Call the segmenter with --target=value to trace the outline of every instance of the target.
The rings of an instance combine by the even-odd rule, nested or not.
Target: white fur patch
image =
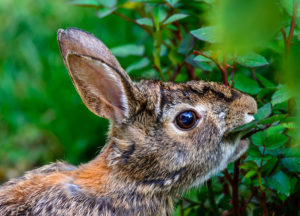
[[[252,115],[250,115],[246,113],[244,117],[245,124],[252,122],[254,120],[254,116]]]
[[[227,166],[229,162],[229,160],[232,156],[234,153],[238,143],[240,141],[240,137],[237,137],[234,141],[234,143],[225,143],[223,142],[219,145],[221,145],[222,155],[223,156],[222,160],[219,165],[206,174],[206,175],[199,178],[191,185],[191,189],[193,187],[196,187],[202,184],[206,181],[211,177],[215,175],[220,171],[224,170]]]

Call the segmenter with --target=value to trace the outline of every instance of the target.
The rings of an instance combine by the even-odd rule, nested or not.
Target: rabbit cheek
[[[197,151],[203,152],[204,151],[208,153],[209,153],[215,149],[217,145],[220,141],[221,137],[220,131],[217,125],[212,121],[206,120],[208,121],[203,122],[202,126],[197,130],[194,132],[193,137],[194,143],[197,149]]]
[[[241,126],[241,125],[245,124],[245,120],[244,113],[242,110],[240,111],[233,112],[228,115],[226,119],[226,132],[229,132],[237,127]]]

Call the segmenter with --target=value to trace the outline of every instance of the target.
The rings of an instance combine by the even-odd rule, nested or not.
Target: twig
[[[287,48],[287,35],[285,30],[283,26],[281,29],[281,33],[284,41],[285,48]]]
[[[229,182],[232,187],[233,184],[233,180],[229,173],[228,172],[227,168],[226,170],[225,168],[224,172],[223,172],[226,178]]]
[[[228,79],[228,67],[229,67],[226,63],[224,66],[220,64],[217,60],[205,54],[200,51],[195,50],[193,53],[196,55],[201,55],[213,61],[219,69],[221,71],[222,75],[222,81],[224,85],[229,86]]]
[[[211,208],[212,209],[213,215],[219,215],[218,208],[216,204],[213,192],[212,183],[212,181],[210,180],[207,181],[208,193],[208,197]]]
[[[255,70],[255,68],[252,68],[251,72],[252,70],[252,75],[254,79],[254,80],[258,81],[257,78]]]
[[[259,129],[253,130],[243,136],[242,139],[248,138],[252,136],[254,134],[258,132],[263,131],[267,129],[272,126],[272,124],[268,124],[268,126],[267,124],[265,128],[261,128]]]
[[[179,40],[179,43],[182,39],[182,38],[180,30],[180,26],[178,21],[177,21],[172,24],[175,26],[176,26],[177,30],[174,30],[175,36],[178,42]]]
[[[181,69],[183,64],[178,64],[180,65],[176,65],[178,66],[176,67],[171,79],[172,82],[174,82]]]
[[[224,67],[220,65],[218,65],[219,68],[222,74],[222,79],[223,83],[225,86],[229,86],[228,79],[228,70],[226,66]]]
[[[292,43],[293,36],[296,23],[298,8],[299,4],[298,0],[293,0],[293,12],[291,24],[290,29],[288,36],[286,46],[287,44],[286,49],[286,50],[287,55],[290,51],[290,47]]]
[[[223,193],[226,195],[230,195],[229,187],[226,181],[226,178],[224,177],[220,177],[219,180],[223,187]]]
[[[272,175],[275,171],[279,164],[281,158],[279,156],[278,159],[276,163],[271,171],[268,176],[268,177]]]
[[[234,64],[231,71],[231,76],[230,81],[231,79],[232,86],[232,88],[234,84],[233,81],[234,76],[236,68]]]
[[[196,205],[200,205],[202,204],[189,199],[183,197],[182,200],[183,200],[191,204]]]
[[[185,62],[185,64],[187,71],[189,79],[190,80],[196,80],[197,79],[195,75],[195,70],[193,66],[192,65]]]
[[[150,35],[152,35],[152,33],[149,29],[142,25],[136,22],[135,20],[128,17],[123,14],[120,13],[116,11],[112,12],[112,13],[124,19],[125,20],[137,25],[138,26],[142,28],[144,30]]]
[[[266,195],[264,191],[261,192],[262,196],[262,199],[260,199],[261,205],[263,210],[264,216],[267,216],[268,215],[268,211],[266,205]]]
[[[252,193],[248,199],[243,205],[241,209],[241,213],[243,216],[243,213],[247,207],[248,205],[256,194],[257,194],[258,190],[256,187],[253,192],[252,190]]]
[[[153,66],[155,70],[157,70],[159,74],[163,81],[167,81],[166,80],[161,70],[158,66],[155,65]]]
[[[239,181],[239,169],[240,159],[236,161],[235,160],[234,167],[233,182],[232,193],[233,199],[233,203],[234,215],[236,216],[240,216],[239,201],[238,187]]]
[[[180,212],[181,216],[182,216],[186,215],[184,214],[184,210],[182,202],[182,199],[180,202]]]

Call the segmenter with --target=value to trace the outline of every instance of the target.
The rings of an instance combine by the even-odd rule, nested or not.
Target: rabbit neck
[[[170,193],[156,189],[150,184],[143,184],[135,179],[131,178],[130,174],[122,171],[114,165],[110,164],[109,157],[110,154],[113,149],[113,143],[110,143],[105,146],[101,154],[99,155],[93,160],[88,163],[81,166],[77,171],[77,179],[74,183],[87,191],[97,197],[106,197],[110,199],[112,203],[111,204],[117,208],[124,206],[129,213],[127,215],[163,215],[161,216],[170,215],[173,210],[174,195],[173,197]],[[159,182],[160,180],[152,180]]]

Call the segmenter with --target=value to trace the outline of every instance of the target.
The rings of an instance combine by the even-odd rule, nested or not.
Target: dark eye
[[[192,129],[197,123],[199,118],[198,117],[194,111],[190,110],[182,112],[179,114],[178,114],[175,120],[177,127],[184,130]]]

